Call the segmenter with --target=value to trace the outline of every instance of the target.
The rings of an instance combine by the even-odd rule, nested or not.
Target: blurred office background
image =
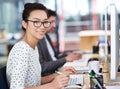
[[[108,23],[107,29],[110,30],[110,12],[109,8],[110,6],[111,0],[0,0],[0,61],[5,61],[6,60],[1,60],[5,57],[7,58],[9,51],[14,44],[16,42],[22,37],[23,33],[22,29],[21,28],[21,19],[23,7],[25,3],[30,2],[36,2],[43,3],[46,7],[56,11],[58,15],[57,20],[57,29],[50,33],[54,46],[59,49],[60,52],[67,50],[79,50],[80,48],[80,39],[78,34],[80,31],[87,30],[105,30],[105,14],[107,11],[107,25]],[[117,10],[119,19],[117,20],[120,20],[120,1],[118,0],[114,0]],[[0,66],[1,65],[3,64],[0,62]]]

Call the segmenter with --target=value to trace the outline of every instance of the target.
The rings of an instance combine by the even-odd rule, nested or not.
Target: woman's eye
[[[40,23],[40,21],[34,21],[34,23]]]

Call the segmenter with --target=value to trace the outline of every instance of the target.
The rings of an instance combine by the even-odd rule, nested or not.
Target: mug
[[[90,58],[88,61],[88,66],[90,71],[93,70],[97,75],[99,72],[100,65],[99,67],[100,64],[98,58]]]

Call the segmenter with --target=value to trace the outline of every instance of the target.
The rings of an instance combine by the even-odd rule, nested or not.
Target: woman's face
[[[46,12],[42,10],[35,10],[31,12],[30,15],[27,20],[29,21],[23,23],[25,23],[24,26],[25,30],[26,28],[26,34],[29,35],[29,36],[32,40],[32,37],[34,40],[34,38],[38,40],[42,39],[44,36],[46,32],[47,28],[44,27],[43,23],[40,22],[43,22],[48,21]]]

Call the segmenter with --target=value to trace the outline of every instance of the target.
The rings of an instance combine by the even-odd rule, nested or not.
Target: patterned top
[[[7,69],[6,74],[7,72],[7,77],[8,83],[10,87],[10,89],[24,89],[26,87],[32,87],[41,85],[41,66],[39,60],[38,50],[36,46],[35,49],[32,49],[26,42],[22,41],[21,41],[17,43],[16,43],[12,49],[9,55],[7,65]]]

